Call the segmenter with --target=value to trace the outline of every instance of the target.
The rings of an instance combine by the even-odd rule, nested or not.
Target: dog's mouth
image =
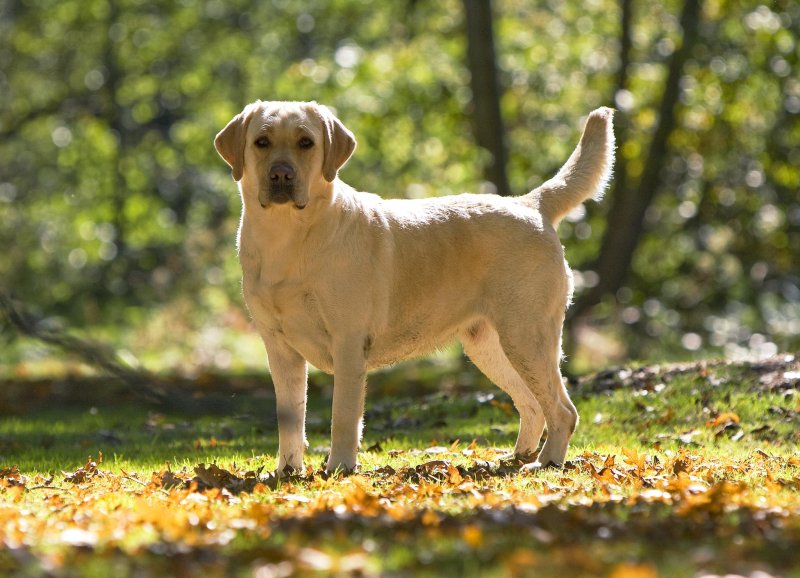
[[[264,194],[264,190],[259,196],[259,201],[263,209],[271,205],[284,205],[288,203],[293,203],[297,209],[303,210],[307,203],[298,201],[295,197],[295,188],[293,183],[270,183],[267,194]]]
[[[294,191],[294,187],[293,183],[271,183],[269,190],[269,202],[276,204],[284,204],[293,200]]]

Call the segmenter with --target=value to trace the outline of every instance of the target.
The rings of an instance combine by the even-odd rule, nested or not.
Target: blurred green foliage
[[[240,203],[227,168],[213,149],[213,136],[246,103],[256,99],[317,100],[333,107],[359,140],[357,151],[340,176],[354,186],[386,196],[411,197],[481,190],[483,153],[474,146],[462,6],[458,1],[276,0],[260,2],[205,0],[0,0],[0,278],[0,288],[53,320],[112,331],[141,331],[147,346],[180,338],[181,333],[228,325],[242,330],[238,267],[233,248]],[[689,350],[768,351],[800,348],[800,283],[796,255],[800,245],[800,45],[800,5],[790,0],[775,0],[767,6],[741,0],[704,2],[701,37],[683,74],[678,119],[663,166],[659,195],[647,214],[646,233],[637,251],[627,286],[593,310],[592,329],[612,336],[626,354],[645,358]],[[616,105],[627,135],[618,148],[633,182],[642,171],[669,57],[681,41],[678,2],[635,3],[629,91],[615,91],[619,46],[619,5],[612,0],[558,1],[497,0],[495,28],[510,156],[509,179],[517,195],[540,183],[562,164],[576,142],[582,119],[595,106]],[[580,289],[592,284],[593,272],[584,270],[596,254],[608,203],[587,206],[586,216],[565,222],[560,230]],[[159,330],[142,330],[157,311],[168,311]]]

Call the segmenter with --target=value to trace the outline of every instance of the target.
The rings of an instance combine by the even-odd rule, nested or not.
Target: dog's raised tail
[[[593,111],[589,116],[579,143],[567,161],[555,176],[523,197],[527,201],[537,202],[539,211],[555,226],[572,210],[590,197],[600,200],[611,177],[614,158],[615,140],[613,130],[613,109],[602,107]]]

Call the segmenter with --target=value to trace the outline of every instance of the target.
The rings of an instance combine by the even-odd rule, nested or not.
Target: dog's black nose
[[[295,171],[294,167],[287,163],[274,163],[270,169],[269,174],[270,180],[275,183],[287,183],[292,181],[295,177]]]

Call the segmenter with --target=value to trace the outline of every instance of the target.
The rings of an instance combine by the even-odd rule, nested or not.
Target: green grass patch
[[[428,576],[607,576],[616,578],[766,573],[775,576],[800,576],[800,487],[798,363],[792,356],[757,365],[699,364],[616,369],[570,385],[581,419],[564,468],[530,472],[500,457],[514,446],[518,419],[509,398],[468,369],[445,374],[413,367],[375,377],[368,399],[359,473],[328,477],[320,471],[329,445],[331,386],[313,386],[309,394],[307,471],[281,482],[269,474],[275,466],[277,431],[274,401],[268,391],[230,391],[212,386],[165,408],[98,395],[89,403],[22,403],[18,412],[0,419],[0,574],[19,576],[287,576],[291,575]]]

